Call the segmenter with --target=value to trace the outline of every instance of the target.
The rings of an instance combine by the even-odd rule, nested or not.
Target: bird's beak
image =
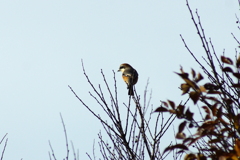
[[[119,68],[118,72],[122,71],[120,70]]]

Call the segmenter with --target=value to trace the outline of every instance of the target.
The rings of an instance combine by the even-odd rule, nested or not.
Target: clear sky
[[[69,140],[73,141],[75,149],[79,149],[80,159],[87,159],[86,152],[92,153],[93,140],[98,141],[97,134],[102,128],[101,124],[85,109],[69,90],[68,85],[72,87],[81,98],[98,113],[101,112],[99,106],[95,104],[87,93],[92,90],[86,81],[81,69],[81,59],[83,59],[86,71],[95,85],[103,84],[100,72],[102,68],[108,80],[112,81],[113,74],[112,70],[116,71],[121,63],[129,63],[139,72],[139,81],[136,87],[139,94],[143,95],[147,81],[149,77],[149,90],[152,90],[152,105],[158,107],[160,100],[170,99],[179,102],[185,97],[180,96],[181,92],[178,88],[182,80],[173,72],[178,70],[181,64],[187,72],[192,66],[198,72],[200,69],[184,47],[179,35],[182,34],[189,46],[197,57],[201,57],[204,53],[184,0],[166,1],[161,0],[145,1],[127,1],[91,0],[87,1],[79,0],[71,0],[67,1],[59,0],[0,0],[0,104],[1,108],[0,117],[0,137],[8,133],[8,144],[5,152],[4,159],[12,159],[37,160],[48,159],[48,151],[50,151],[48,140],[52,143],[57,158],[62,159],[65,155],[65,143],[64,134],[59,114],[61,111],[67,130]],[[222,54],[223,49],[226,49],[225,54],[230,57],[234,57],[237,45],[231,35],[233,31],[238,37],[235,14],[239,15],[239,8],[237,0],[204,0],[189,2],[194,12],[197,7],[207,37],[211,37],[218,55]],[[121,74],[116,72],[119,96],[122,104],[128,100],[126,86],[121,79]]]

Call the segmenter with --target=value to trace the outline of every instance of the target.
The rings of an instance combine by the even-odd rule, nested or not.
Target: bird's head
[[[128,68],[132,68],[132,66],[126,63],[124,63],[120,65],[118,72],[121,72],[119,71],[124,72],[124,70]]]

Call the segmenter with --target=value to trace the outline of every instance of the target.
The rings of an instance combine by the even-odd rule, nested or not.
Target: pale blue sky
[[[73,141],[75,148],[80,150],[80,159],[88,159],[85,152],[92,152],[93,139],[97,142],[97,134],[102,128],[99,122],[83,107],[69,90],[68,85],[72,86],[79,96],[97,112],[100,112],[98,107],[88,95],[88,91],[92,91],[82,74],[81,65],[81,59],[83,59],[86,70],[94,84],[103,84],[100,72],[102,68],[108,80],[112,81],[112,70],[117,70],[120,64],[126,62],[131,64],[139,72],[139,81],[136,86],[138,93],[142,95],[148,78],[150,82],[149,89],[153,92],[151,105],[158,107],[160,100],[169,99],[179,101],[185,97],[180,96],[181,92],[177,88],[182,80],[173,72],[178,70],[181,64],[187,72],[192,67],[201,71],[185,48],[179,36],[181,33],[192,50],[199,58],[204,54],[184,0],[166,1],[109,1],[105,0],[94,1],[68,0],[70,1],[57,0],[0,0],[0,72],[1,76],[0,83],[0,104],[1,108],[0,119],[0,137],[7,133],[9,140],[3,159],[12,159],[37,160],[48,159],[48,153],[50,149],[47,140],[51,140],[57,158],[62,159],[65,155],[65,142],[63,130],[59,114],[61,112],[66,125],[69,140]],[[234,57],[236,44],[230,33],[232,32],[238,35],[235,14],[239,14],[239,8],[237,0],[211,0],[189,2],[194,12],[197,7],[207,36],[212,38],[218,55],[222,54],[225,47],[227,56]],[[117,72],[117,84],[121,103],[126,102],[128,98],[125,84],[121,79],[121,74]]]

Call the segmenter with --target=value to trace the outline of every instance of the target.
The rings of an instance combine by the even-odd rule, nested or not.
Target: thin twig
[[[6,133],[1,140],[0,143],[1,144],[7,135],[9,133]]]
[[[2,152],[1,159],[2,160],[3,160],[3,156],[7,145],[8,139],[8,137],[5,142],[5,144]]]
[[[72,151],[73,149],[74,160],[77,160],[76,154],[73,143],[71,140]]]
[[[54,151],[51,145],[51,142],[49,140],[49,145],[52,152],[52,158],[53,156],[54,160],[58,160],[57,159],[55,156]]]
[[[240,43],[236,37],[235,37],[233,33],[231,33],[233,37],[236,41],[238,44],[239,46],[240,44]]]
[[[69,154],[68,140],[67,135],[66,129],[62,116],[60,112],[60,115],[62,123],[64,130],[65,137],[66,147],[67,152],[66,159],[67,160],[68,160]]]

